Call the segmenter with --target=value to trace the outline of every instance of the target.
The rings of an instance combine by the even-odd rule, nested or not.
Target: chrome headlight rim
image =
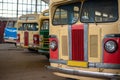
[[[114,40],[109,40],[104,43],[104,47],[105,51],[107,51],[109,53],[113,53],[117,51],[118,47],[117,42]]]
[[[57,49],[58,45],[57,46],[57,41],[53,40],[52,40],[49,45],[50,49],[54,51]]]

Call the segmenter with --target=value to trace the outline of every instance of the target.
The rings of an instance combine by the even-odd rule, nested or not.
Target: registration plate
[[[88,62],[80,61],[69,61],[68,60],[67,65],[71,66],[82,67],[88,67]]]

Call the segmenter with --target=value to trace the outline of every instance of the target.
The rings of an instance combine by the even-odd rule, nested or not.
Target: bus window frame
[[[50,27],[49,23],[49,19],[46,19],[42,20],[41,24],[42,22],[40,29],[43,30],[49,30],[49,25]],[[42,29],[43,25],[44,20],[45,21],[48,21],[48,29]]]
[[[52,25],[56,26],[59,25],[71,25],[77,23],[80,17],[79,15],[80,13],[80,7],[82,6],[77,6],[79,9],[78,13],[78,17],[75,22],[71,23],[67,22],[66,24],[54,24],[54,20],[55,14],[57,9],[62,9],[57,7],[63,6],[62,5],[60,5],[56,7],[52,16],[53,16],[52,21]],[[70,3],[70,4],[74,4],[75,3]],[[80,2],[79,2],[80,4],[82,3]],[[75,14],[76,11],[74,11]],[[69,5],[69,4],[68,4],[65,5]],[[68,18],[68,13],[67,16]],[[74,18],[74,13],[73,15]],[[64,6],[65,6],[64,4],[63,7]],[[75,5],[74,7],[76,7]],[[59,16],[60,16],[60,15],[59,14]]]
[[[79,14],[80,18],[80,22],[85,23],[109,23],[118,21],[119,17],[119,10],[118,5],[119,7],[118,2],[118,0],[117,1],[117,6],[116,4],[117,8],[117,12],[116,15],[117,15],[115,20],[113,21],[108,21],[96,22],[95,20],[91,22],[89,20],[88,22],[82,21],[82,15],[84,7],[85,2],[84,1],[82,8],[80,16]],[[95,19],[95,15],[93,18]]]
[[[19,29],[20,27],[18,29],[18,31],[27,31],[25,30],[30,31],[38,31],[39,29],[39,25],[36,21],[37,26],[38,26],[37,30],[31,30],[25,29],[25,27],[23,27],[23,24],[36,24],[34,23],[22,23],[21,22],[22,26],[20,26],[24,28],[21,30]]]

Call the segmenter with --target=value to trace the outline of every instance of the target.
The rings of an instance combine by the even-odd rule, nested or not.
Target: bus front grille
[[[84,33],[83,26],[79,25],[76,26],[75,24],[72,29],[72,60],[83,61],[84,59]]]

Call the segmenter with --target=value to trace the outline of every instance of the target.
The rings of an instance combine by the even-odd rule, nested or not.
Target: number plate
[[[82,67],[88,67],[88,62],[76,61],[69,61],[68,60],[67,65],[71,66]]]

